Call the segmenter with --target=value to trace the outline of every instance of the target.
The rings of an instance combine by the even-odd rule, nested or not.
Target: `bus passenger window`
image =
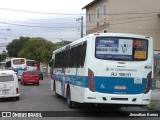
[[[82,53],[81,66],[83,68],[85,60],[86,52],[86,50],[87,42],[84,42],[83,45],[82,49]]]

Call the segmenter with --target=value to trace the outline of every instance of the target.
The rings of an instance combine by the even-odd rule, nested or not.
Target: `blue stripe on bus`
[[[17,72],[17,74],[20,69],[22,71],[26,69],[24,68],[14,68],[14,72]]]
[[[103,77],[95,76],[94,79],[95,86],[95,90],[96,92],[112,94],[139,94],[144,93],[144,91],[146,83],[146,78],[144,78],[142,79],[142,83],[140,84],[135,84],[134,82],[134,78],[111,77]],[[55,80],[61,81],[65,81],[67,83],[78,86],[86,88],[88,88],[88,76],[83,76],[69,75],[65,76],[65,80],[62,79],[64,79],[64,75],[62,75],[58,74],[60,75],[55,75]],[[126,89],[115,89],[115,86],[126,86]],[[150,87],[152,86],[152,82],[151,81]]]
[[[143,78],[142,80],[142,84],[135,84],[134,82],[134,78],[130,78],[114,77],[95,77],[95,83],[96,91],[102,93],[106,93],[115,94],[113,93],[122,94],[137,94],[144,93],[144,91],[146,83],[146,79]],[[115,89],[115,86],[123,87],[123,86],[127,87],[124,89]]]

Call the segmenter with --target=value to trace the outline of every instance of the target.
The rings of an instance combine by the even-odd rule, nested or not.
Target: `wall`
[[[107,32],[114,32],[127,33],[140,34],[153,37],[154,41],[154,49],[156,50],[160,50],[160,46],[159,42],[160,38],[160,17],[156,14],[160,13],[160,0],[98,0],[100,1],[86,9],[87,16],[90,11],[93,15],[93,22],[88,23],[88,17],[86,17],[87,24],[86,33],[88,34],[96,32],[103,32],[104,29],[107,29]],[[96,10],[99,6],[102,14],[102,5],[105,3],[107,3],[107,14],[110,14],[106,16],[101,15],[100,18],[101,19],[96,19]],[[97,22],[99,22],[99,26],[97,26]],[[139,14],[134,14],[137,13]]]

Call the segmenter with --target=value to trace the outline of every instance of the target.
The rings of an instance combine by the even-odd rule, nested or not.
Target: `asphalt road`
[[[61,119],[68,120],[77,119],[75,120],[84,119],[89,120],[108,119],[126,119],[130,118],[134,119],[151,119],[151,117],[127,117],[121,118],[116,116],[119,115],[125,116],[127,113],[127,115],[131,113],[131,111],[139,111],[139,113],[140,113],[147,110],[144,109],[139,107],[127,107],[129,108],[122,107],[121,109],[117,110],[112,109],[105,106],[97,106],[85,104],[83,105],[77,104],[74,108],[70,109],[67,107],[66,100],[63,98],[57,98],[54,94],[50,89],[50,79],[45,77],[43,81],[42,79],[39,86],[35,85],[25,85],[27,86],[20,85],[20,100],[16,101],[12,99],[0,99],[0,111],[13,111],[18,112],[33,111],[40,112],[45,111],[52,116],[56,116],[55,117],[39,118],[0,118],[0,120],[7,120],[9,119],[14,120],[20,119],[27,120],[29,119],[34,120],[51,120],[55,119],[57,120]],[[107,117],[106,118],[107,114],[113,116],[111,117]],[[160,119],[157,117],[153,119]],[[103,114],[106,116],[101,116]],[[47,112],[50,111],[52,112]],[[94,112],[89,112],[92,111]]]

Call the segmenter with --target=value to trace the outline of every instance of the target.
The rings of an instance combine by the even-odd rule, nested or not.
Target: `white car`
[[[20,93],[19,92],[18,78],[16,74],[13,70],[0,70],[0,98],[14,98],[15,100],[19,100]]]

